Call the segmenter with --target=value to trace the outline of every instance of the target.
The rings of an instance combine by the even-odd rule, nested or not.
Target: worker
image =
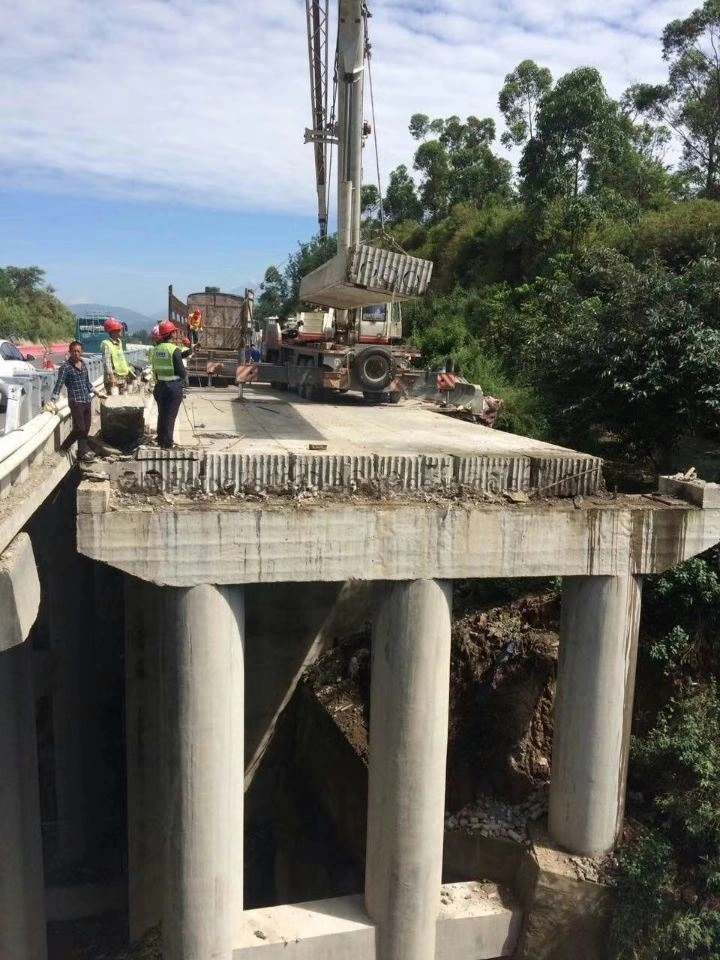
[[[189,334],[192,346],[197,346],[199,343],[199,337],[203,327],[203,320],[202,313],[198,308],[188,315],[188,326]]]
[[[89,450],[88,439],[91,426],[91,399],[94,392],[89,376],[87,367],[82,358],[83,348],[79,341],[75,340],[69,344],[69,358],[60,365],[51,398],[46,408],[50,412],[55,412],[60,393],[64,385],[67,393],[72,423],[72,430],[60,447],[64,451],[68,450],[77,441],[79,459],[84,462],[92,462],[96,456]]]
[[[101,346],[103,361],[104,383],[107,394],[126,393],[129,381],[135,378],[131,370],[124,352],[121,340],[123,329],[123,323],[111,317],[104,322],[104,330],[108,335],[108,339],[102,341]]]
[[[157,324],[150,330],[150,338],[152,342],[147,351],[147,363],[152,365],[152,359],[156,345],[160,342],[160,338],[159,325]]]
[[[174,426],[183,397],[183,389],[187,374],[181,355],[182,348],[174,340],[177,334],[177,328],[171,320],[162,320],[158,326],[159,341],[153,352],[152,367],[156,383],[154,390],[154,397],[158,405],[157,442],[160,447],[170,450],[174,445],[173,440]]]

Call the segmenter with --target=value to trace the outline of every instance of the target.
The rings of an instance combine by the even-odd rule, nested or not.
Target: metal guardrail
[[[42,413],[44,404],[50,399],[58,371],[46,370],[39,370],[28,377],[0,377],[0,399],[5,409],[4,424],[0,422],[0,436],[8,434],[27,424],[35,417]],[[101,381],[103,373],[101,356],[97,354],[86,354],[84,358],[91,382]],[[147,346],[138,346],[126,350],[127,361],[134,367],[142,368],[147,362]]]

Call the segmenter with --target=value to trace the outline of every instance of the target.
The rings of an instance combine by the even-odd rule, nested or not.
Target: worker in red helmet
[[[203,322],[202,312],[198,309],[196,309],[188,315],[188,330],[192,346],[198,345],[199,343],[200,332],[202,332]]]
[[[152,368],[156,383],[154,390],[154,396],[158,406],[157,441],[160,447],[168,449],[174,447],[173,436],[175,423],[182,400],[184,386],[187,374],[182,357],[182,348],[174,341],[178,330],[171,320],[162,320],[158,326],[159,340],[152,357]]]
[[[102,341],[101,346],[103,361],[103,368],[105,389],[108,394],[126,393],[129,380],[134,379],[124,351],[121,339],[124,328],[122,323],[115,318],[109,317],[104,323],[104,330],[108,335],[108,339]]]

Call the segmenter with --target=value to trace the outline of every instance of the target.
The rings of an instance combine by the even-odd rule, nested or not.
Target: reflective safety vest
[[[113,370],[119,377],[126,377],[129,373],[129,366],[123,350],[121,342],[116,343],[109,339],[102,342],[102,346],[103,352],[109,351]]]
[[[175,372],[173,360],[173,355],[179,348],[177,344],[171,343],[161,343],[155,347],[152,358],[152,367],[155,378],[158,382],[163,381],[176,381],[181,379]]]

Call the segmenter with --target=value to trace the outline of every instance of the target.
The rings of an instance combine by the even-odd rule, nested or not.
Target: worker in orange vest
[[[203,320],[202,313],[199,309],[195,309],[188,317],[188,328],[192,345],[195,346],[199,344],[199,336],[203,326]]]

